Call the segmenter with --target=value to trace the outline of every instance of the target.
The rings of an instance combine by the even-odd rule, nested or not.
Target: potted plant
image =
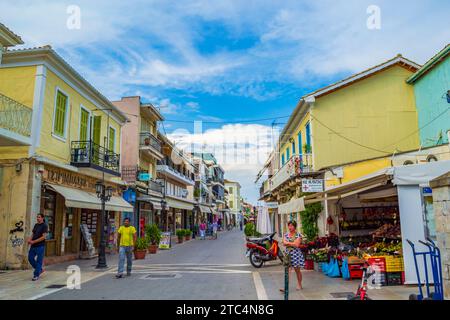
[[[185,236],[185,240],[188,241],[189,241],[191,237],[192,231],[188,229],[183,230],[185,231],[184,236]]]
[[[146,225],[145,228],[146,237],[149,243],[148,248],[148,252],[151,254],[156,254],[161,238],[162,234],[161,231],[156,224],[152,224],[150,225]]]
[[[146,254],[148,246],[148,242],[146,238],[138,238],[136,241],[135,249],[134,253],[135,257],[136,260],[141,259],[145,259]]]
[[[304,153],[307,154],[311,154],[312,149],[310,144],[304,144]]]
[[[147,146],[151,145],[150,144],[150,138],[148,137],[147,136],[144,140],[144,144]]]
[[[184,230],[182,229],[178,229],[177,231],[176,229],[176,234],[178,238],[178,243],[182,243],[184,239]]]

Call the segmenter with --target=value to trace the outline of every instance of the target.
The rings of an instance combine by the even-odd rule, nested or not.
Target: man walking
[[[130,226],[130,222],[129,218],[124,218],[124,225],[118,229],[118,236],[119,258],[118,272],[115,278],[122,278],[123,274],[125,261],[125,256],[127,260],[127,276],[131,276],[132,264],[132,255],[137,236],[135,226]]]
[[[32,232],[32,236],[27,241],[29,245],[31,245],[28,256],[28,260],[34,270],[32,281],[38,280],[40,276],[44,271],[42,267],[45,249],[45,241],[48,231],[48,225],[44,221],[44,215],[40,213],[37,216],[37,222],[34,226]]]

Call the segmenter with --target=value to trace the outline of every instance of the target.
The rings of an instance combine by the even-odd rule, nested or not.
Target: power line
[[[284,118],[288,118],[291,116],[282,116],[280,117],[265,118],[255,119],[243,120],[223,121],[212,121],[192,120],[183,120],[167,119],[163,120],[169,122],[189,123],[193,123],[197,121],[201,121],[202,123],[217,124],[236,123],[243,123],[260,122],[264,121],[275,120]]]

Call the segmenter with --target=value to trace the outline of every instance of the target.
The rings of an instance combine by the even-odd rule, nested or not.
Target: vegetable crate
[[[367,260],[370,266],[379,272],[386,272],[386,261],[385,257],[372,257]]]
[[[386,256],[385,258],[386,264],[386,272],[393,273],[403,272],[404,270],[403,257],[390,256]]]
[[[394,286],[403,285],[405,279],[404,272],[387,272],[386,275],[387,285],[390,286]]]
[[[305,262],[304,269],[307,270],[314,270],[314,261],[312,260],[306,259]]]
[[[349,267],[350,279],[348,280],[357,279],[361,279],[363,274],[363,269],[362,271],[363,265],[364,264],[349,264],[348,267]]]

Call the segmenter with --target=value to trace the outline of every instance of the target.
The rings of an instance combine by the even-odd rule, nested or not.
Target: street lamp
[[[96,192],[97,196],[101,201],[102,212],[101,213],[101,236],[99,249],[97,269],[103,268],[107,268],[105,251],[106,247],[105,227],[106,225],[106,213],[105,206],[106,202],[110,201],[112,196],[113,190],[110,186],[106,187],[101,181],[97,181],[95,185]]]

